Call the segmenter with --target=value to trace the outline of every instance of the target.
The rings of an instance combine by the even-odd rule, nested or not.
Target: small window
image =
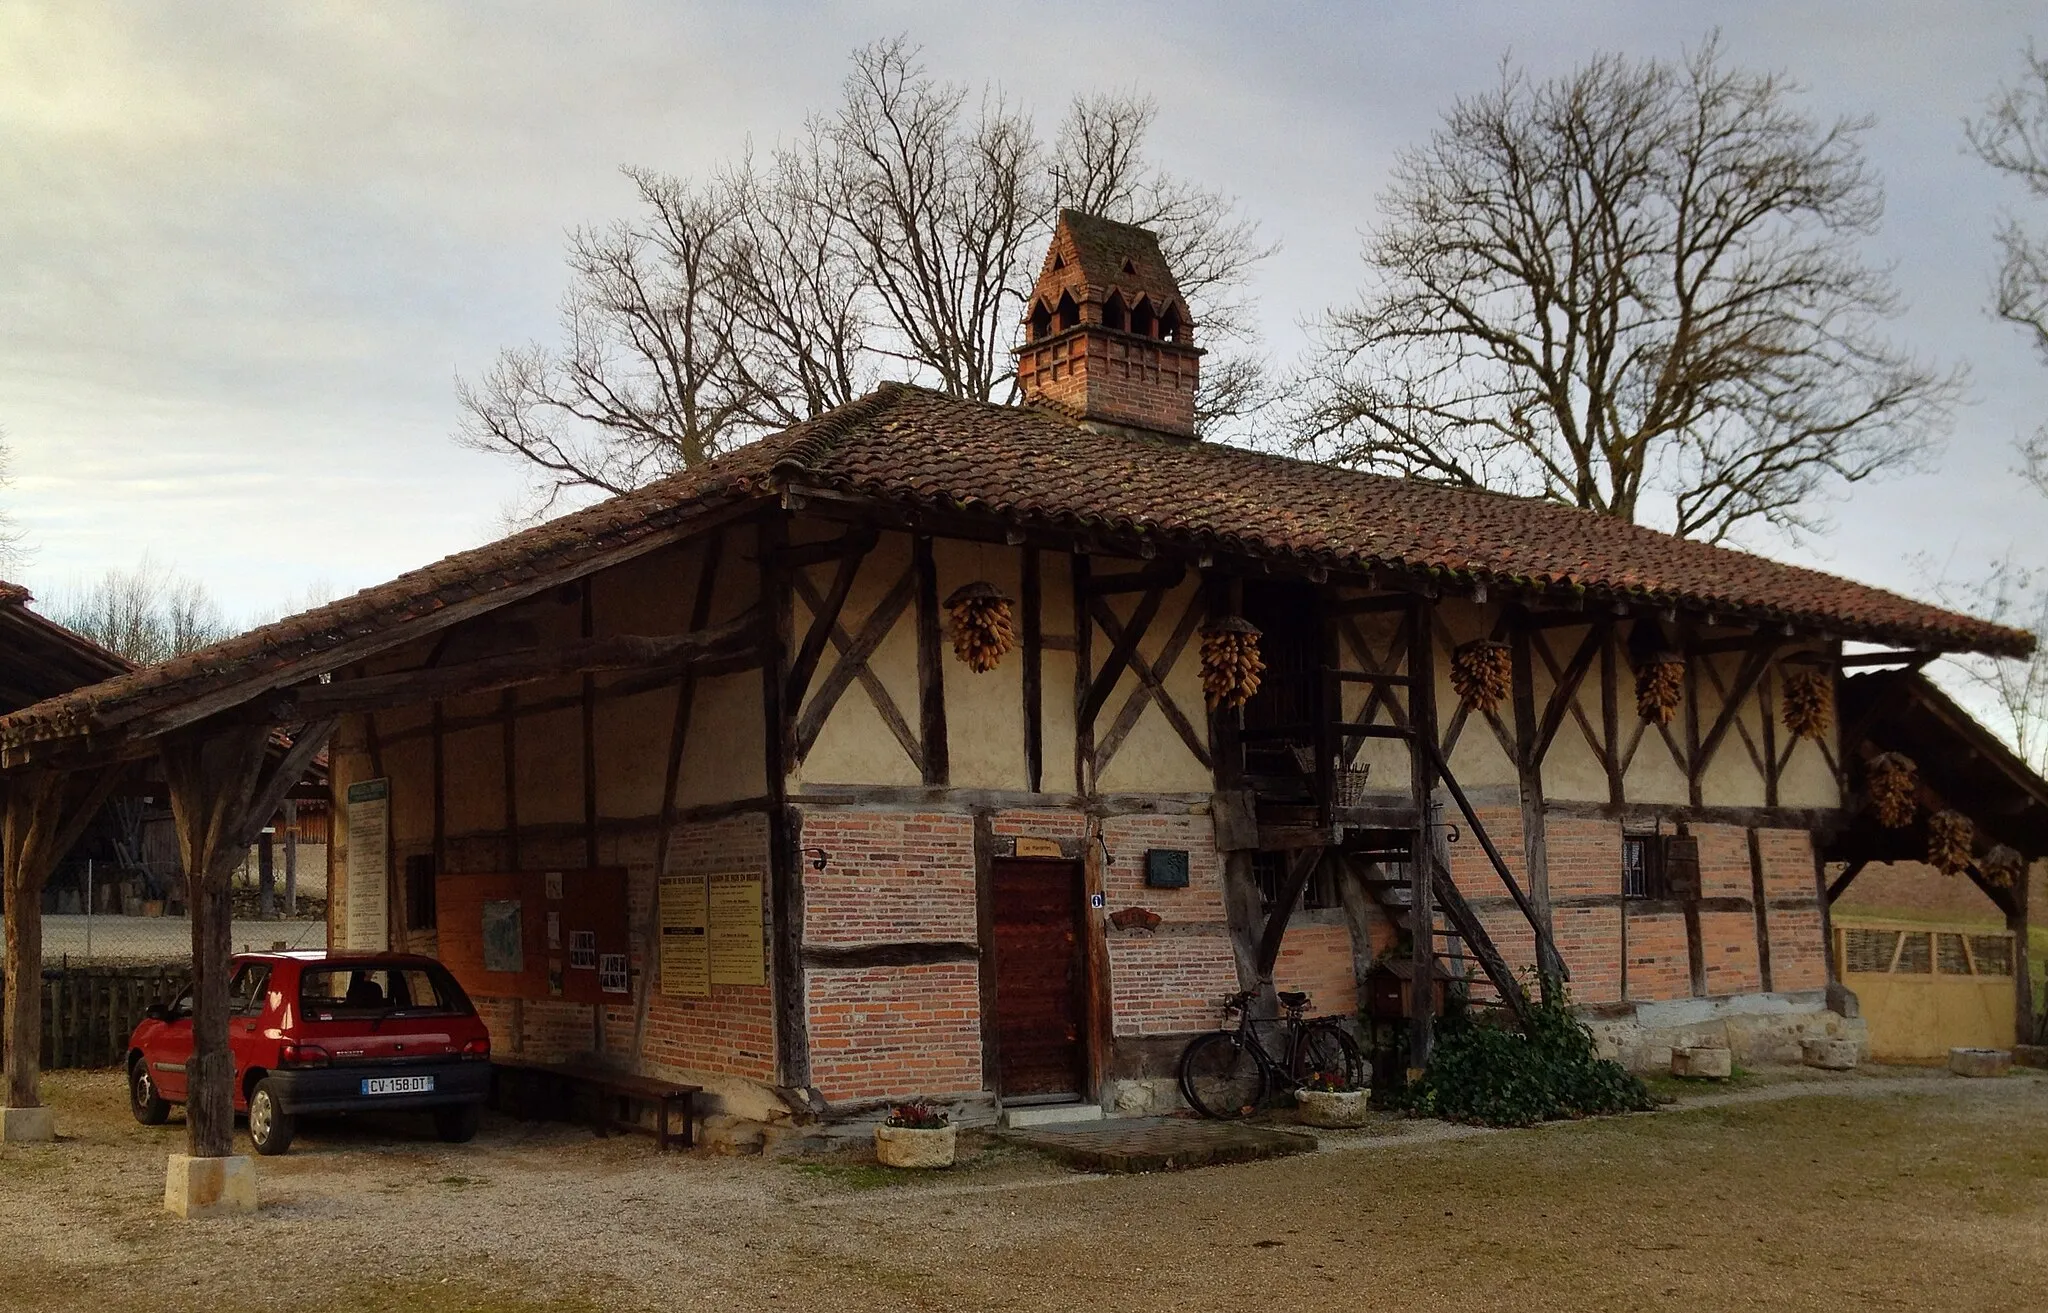
[[[1120,293],[1112,292],[1103,307],[1103,323],[1108,328],[1119,331],[1127,330],[1128,319],[1124,301]]]
[[[435,882],[436,872],[435,861],[431,854],[409,856],[405,863],[405,876],[407,924],[412,929],[434,929],[437,924],[436,888]]]
[[[1057,304],[1057,322],[1059,330],[1063,331],[1076,327],[1079,322],[1079,312],[1078,307],[1071,295],[1063,292]]]
[[[1624,835],[1622,847],[1622,890],[1624,898],[1635,900],[1661,900],[1670,897],[1667,875],[1666,842],[1668,836],[1656,835]]]
[[[264,1007],[265,991],[270,970],[268,963],[246,962],[238,969],[229,986],[229,1008],[231,1015],[255,1015]]]
[[[1051,335],[1052,327],[1052,313],[1041,303],[1035,303],[1030,315],[1030,336],[1032,340],[1039,340]]]
[[[1178,342],[1183,341],[1183,326],[1177,306],[1169,305],[1161,315],[1159,322],[1159,335],[1163,340]]]
[[[1155,323],[1154,312],[1149,299],[1141,297],[1131,310],[1129,331],[1139,336],[1150,337],[1155,335]]]
[[[1262,913],[1272,913],[1284,890],[1290,863],[1290,852],[1257,852],[1253,858],[1253,872],[1258,886]],[[1319,910],[1338,907],[1340,903],[1332,863],[1322,862],[1311,875],[1304,889],[1300,906],[1302,910]]]

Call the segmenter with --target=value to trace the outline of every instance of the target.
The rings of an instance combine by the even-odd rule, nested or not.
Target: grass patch
[[[921,1173],[869,1163],[799,1163],[795,1168],[798,1174],[812,1180],[849,1190],[869,1190],[904,1185],[917,1178]]]
[[[1718,1081],[1702,1079],[1675,1077],[1667,1073],[1642,1076],[1641,1080],[1652,1096],[1661,1102],[1669,1099],[1690,1097],[1709,1093],[1750,1089],[1765,1083],[1757,1073],[1735,1064],[1728,1079]]]

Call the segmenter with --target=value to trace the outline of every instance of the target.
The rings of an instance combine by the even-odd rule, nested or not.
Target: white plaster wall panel
[[[582,724],[580,707],[572,706],[555,711],[521,717],[517,733],[516,751],[518,815],[522,826],[583,821]]]
[[[677,804],[683,807],[762,796],[766,789],[761,675],[756,670],[697,680],[689,730],[678,781]]]
[[[433,827],[432,741],[426,736],[411,736],[382,745],[381,754],[384,771],[391,781],[390,821],[395,844],[402,845],[431,842]]]
[[[444,744],[446,826],[450,835],[483,834],[504,829],[503,728],[494,724],[447,734]]]
[[[800,778],[814,782],[915,783],[921,779],[880,716],[862,682],[857,679],[847,685],[800,768]],[[880,682],[915,738],[920,721],[917,669],[916,608],[914,594],[868,662],[868,669]],[[911,566],[911,547],[908,535],[886,532],[864,559],[840,614],[840,626],[851,639],[858,637],[867,620]],[[807,699],[823,686],[840,659],[837,647],[828,642],[810,683]],[[821,597],[830,591],[833,567],[818,567],[807,575]],[[810,611],[799,602],[795,608],[793,643],[800,643],[811,622]],[[883,746],[904,764],[899,767],[887,767]]]
[[[1213,772],[1194,754],[1153,697],[1149,699],[1099,781],[1101,790],[1119,792],[1201,792],[1213,788]],[[1200,679],[1199,633],[1191,634],[1162,682],[1201,743],[1207,745],[1206,710]],[[1201,624],[1200,581],[1191,578],[1166,594],[1138,647],[1138,656],[1157,665],[1191,605],[1196,608],[1192,623]],[[1098,748],[1142,683],[1142,678],[1128,669],[1096,716],[1095,731]],[[1133,593],[1110,599],[1114,610],[1127,625],[1145,594]],[[1098,625],[1094,657],[1098,667],[1106,659],[1113,642]]]
[[[956,658],[953,651],[951,623],[942,603],[954,590],[970,582],[987,581],[1013,600],[1012,625],[1019,645],[1022,641],[1020,550],[1006,545],[943,539],[935,539],[936,595],[940,602],[941,666],[946,702],[951,783],[957,787],[1019,789],[1027,787],[1024,741],[1021,646],[1013,648],[992,671],[977,673]]]
[[[626,818],[648,816],[659,812],[673,730],[677,692],[674,685],[625,698],[599,696],[594,716],[599,816]]]
[[[1688,780],[1656,726],[1642,722],[1635,712],[1632,674],[1628,701],[1624,703],[1620,720],[1624,755],[1640,728],[1641,737],[1624,777],[1624,794],[1628,801],[1635,803],[1662,803],[1685,805],[1690,801]],[[1681,751],[1684,747],[1682,711],[1666,729]]]

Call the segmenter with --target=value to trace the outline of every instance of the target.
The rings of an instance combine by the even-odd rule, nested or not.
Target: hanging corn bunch
[[[1954,876],[1963,873],[1971,865],[1974,827],[1969,818],[1952,809],[1945,809],[1930,816],[1927,823],[1927,861],[1945,874]]]
[[[1260,630],[1240,617],[1228,617],[1202,632],[1201,661],[1202,680],[1208,703],[1212,707],[1240,707],[1258,690],[1265,667],[1259,653]]]
[[[2011,888],[2016,886],[2025,866],[2024,858],[2018,851],[2007,845],[1999,844],[1991,847],[1978,864],[1987,879],[2002,887]]]
[[[1651,655],[1636,669],[1636,697],[1640,718],[1663,726],[1670,723],[1683,698],[1684,658],[1676,653],[1661,651]]]
[[[1911,824],[1916,810],[1917,766],[1910,758],[1900,753],[1886,752],[1872,758],[1866,766],[1866,786],[1872,808],[1878,822],[1886,828],[1899,829]]]
[[[1450,677],[1454,689],[1462,700],[1481,713],[1494,711],[1509,694],[1512,665],[1508,644],[1492,640],[1480,640],[1460,646],[1453,655]]]
[[[1785,726],[1795,736],[1818,741],[1824,737],[1832,722],[1833,708],[1833,681],[1829,671],[1810,669],[1788,673],[1784,680],[1782,719]]]
[[[973,582],[956,589],[945,601],[950,617],[954,650],[959,660],[977,673],[985,673],[994,669],[1014,644],[1011,600],[988,582]]]

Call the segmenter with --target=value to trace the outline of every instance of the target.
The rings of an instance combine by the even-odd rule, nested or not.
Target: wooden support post
[[[274,834],[271,828],[267,826],[259,832],[257,841],[258,857],[258,919],[265,921],[274,919],[276,912]]]
[[[2032,987],[2029,945],[2029,901],[2032,861],[2023,861],[2012,889],[2007,924],[2014,936],[2013,966],[2015,979],[2015,1031],[2020,1043],[2039,1043],[2039,1032]]]
[[[284,880],[283,911],[286,918],[295,918],[297,910],[298,820],[298,800],[288,798],[283,804],[284,842]]]
[[[123,766],[110,766],[80,777],[52,771],[25,771],[0,781],[5,803],[0,803],[0,887],[4,887],[6,1005],[0,1038],[4,1046],[0,1108],[40,1109],[39,1075],[42,1035],[42,893],[50,871],[77,842],[126,772]],[[46,1116],[0,1117],[0,1133],[12,1138],[50,1139],[53,1133]]]
[[[229,880],[256,832],[274,812],[331,733],[333,721],[304,729],[267,775],[263,771],[272,733],[267,727],[238,725],[180,735],[164,742],[160,748],[182,862],[187,874],[193,960],[193,1053],[187,1064],[187,1153],[196,1158],[228,1157],[234,1128],[232,1102],[233,1059],[228,1046],[228,977],[232,955]]]
[[[1774,988],[1765,873],[1759,830],[1750,827],[1747,832],[1747,844],[1751,875],[1752,901],[1756,931],[1760,987],[1765,992],[1772,992]]]
[[[1418,1072],[1426,1067],[1433,1047],[1435,975],[1433,877],[1438,866],[1449,872],[1445,809],[1441,794],[1433,792],[1424,807],[1421,841],[1410,862],[1411,906],[1411,933],[1410,1042],[1409,1069]]]
[[[789,758],[785,749],[794,732],[788,722],[795,710],[784,704],[792,652],[793,602],[788,567],[783,564],[788,522],[781,512],[772,512],[760,522],[758,546],[760,604],[768,620],[768,636],[762,656],[761,675],[771,906],[771,960],[777,1068],[781,1085],[794,1089],[808,1088],[811,1080],[804,967],[802,958],[804,903],[799,821],[788,802]]]
[[[1106,1098],[1113,1022],[1109,957],[1107,945],[1107,908],[1095,906],[1097,898],[1105,893],[1107,854],[1099,818],[1091,817],[1084,832],[1083,865],[1084,906],[1081,910],[1085,944],[1085,1027],[1087,1044],[1089,1089],[1098,1101]]]
[[[1043,791],[1043,695],[1042,691],[1043,635],[1041,557],[1038,548],[1027,546],[1022,549],[1021,584],[1022,682],[1027,788],[1034,793]]]
[[[1517,614],[1510,630],[1513,714],[1515,719],[1516,762],[1523,838],[1524,873],[1528,896],[1538,916],[1541,933],[1535,937],[1540,988],[1547,999],[1554,980],[1563,976],[1550,950],[1552,923],[1547,864],[1547,829],[1542,768],[1545,743],[1535,708],[1531,630],[1526,617]],[[1576,696],[1573,685],[1562,685],[1553,695],[1554,699]],[[1576,667],[1582,676],[1585,666]]]
[[[923,764],[923,782],[929,786],[944,786],[950,783],[949,750],[944,681],[943,650],[933,539],[921,533],[913,538],[913,562],[917,579],[917,661],[920,707],[920,740]]]

